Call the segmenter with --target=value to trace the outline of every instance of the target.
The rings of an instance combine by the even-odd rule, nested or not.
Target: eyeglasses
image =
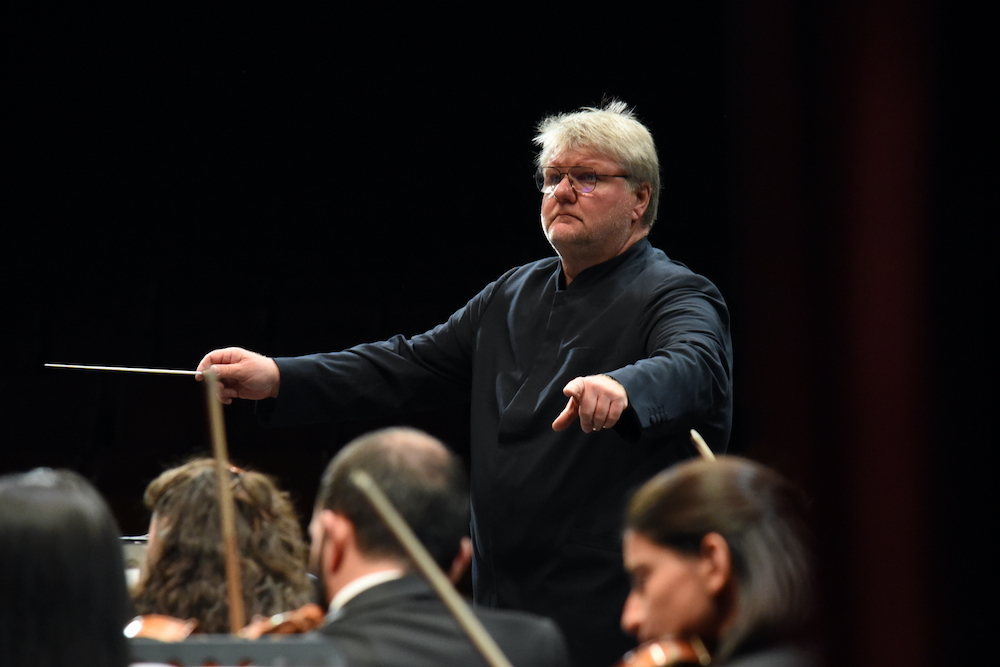
[[[557,167],[547,167],[537,170],[535,174],[536,185],[543,194],[551,194],[558,186],[564,176],[568,176],[571,187],[578,193],[592,193],[602,178],[630,178],[627,174],[622,175],[598,174],[593,168],[581,166],[573,166],[564,171]]]

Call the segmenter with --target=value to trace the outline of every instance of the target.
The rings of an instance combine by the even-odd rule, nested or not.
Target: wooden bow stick
[[[235,515],[224,423],[221,404],[218,397],[218,375],[211,371],[198,371],[146,368],[60,364],[46,363],[46,367],[82,370],[93,370],[182,375],[203,375],[209,381],[205,383],[210,425],[219,491],[220,517],[224,549],[231,632],[235,635],[246,625],[245,610],[243,601],[239,555],[236,538]]]
[[[246,625],[246,619],[242,592],[240,563],[236,538],[235,509],[231,485],[230,463],[228,457],[222,406],[218,398],[218,375],[209,370],[204,372],[212,441],[219,491],[220,515],[224,548],[230,623],[231,633],[235,635]]]
[[[409,526],[370,476],[362,470],[355,470],[350,476],[352,482],[367,498],[377,512],[406,550],[409,555],[462,627],[489,665],[493,667],[513,667],[509,661],[495,642],[456,591]]]
[[[710,461],[714,461],[717,459],[705,441],[696,430],[692,429],[690,431],[691,439],[697,448],[700,455],[706,460]]]

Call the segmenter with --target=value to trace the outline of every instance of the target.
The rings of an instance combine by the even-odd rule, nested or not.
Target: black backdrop
[[[1,464],[8,469],[44,464],[81,468],[114,497],[125,531],[142,531],[141,489],[163,466],[208,447],[201,385],[186,377],[130,376],[42,369],[43,362],[191,368],[214,346],[241,345],[271,355],[290,355],[341,348],[399,333],[415,334],[437,324],[508,267],[552,254],[538,228],[538,194],[532,183],[533,126],[543,115],[621,97],[648,123],[664,154],[663,214],[652,240],[726,288],[731,272],[728,259],[726,57],[721,10],[680,11],[661,43],[623,49],[538,48],[533,30],[480,27],[466,35],[441,25],[409,29],[404,19],[378,35],[352,21],[268,12],[198,21],[168,14],[96,19],[57,17],[30,25],[22,36],[15,108],[23,114],[25,205],[16,222],[28,240],[18,243],[17,388],[10,383],[20,417],[39,425],[37,446],[16,448]],[[233,459],[277,473],[308,510],[318,470],[344,438],[371,424],[274,432],[259,430],[247,405],[227,410]],[[461,449],[467,442],[465,410],[412,417]],[[643,62],[657,53],[653,79]]]
[[[537,227],[538,194],[532,183],[532,127],[543,115],[618,97],[633,105],[658,142],[664,174],[661,215],[651,241],[720,285],[733,313],[738,408],[730,450],[760,458],[797,479],[816,498],[831,662],[912,664],[955,657],[948,642],[929,637],[967,628],[966,595],[985,556],[977,516],[990,502],[982,457],[991,437],[982,378],[990,375],[975,342],[984,326],[985,247],[976,233],[982,212],[977,193],[995,186],[995,172],[975,167],[981,144],[966,131],[978,49],[967,18],[934,2],[741,2],[660,3],[655,10],[590,5],[547,12],[483,9],[452,11],[357,7],[321,15],[274,7],[182,13],[176,10],[13,14],[8,25],[5,154],[9,167],[5,210],[2,403],[8,428],[0,457],[0,473],[43,465],[79,469],[107,496],[126,533],[145,531],[142,489],[162,468],[209,449],[202,387],[189,378],[43,370],[43,362],[192,368],[210,348],[239,344],[273,356],[328,350],[432,327],[508,267],[551,254]],[[247,403],[225,410],[233,460],[276,475],[307,515],[322,465],[350,437],[385,422],[264,431]],[[463,453],[468,444],[466,411],[454,409],[401,418],[438,435]]]

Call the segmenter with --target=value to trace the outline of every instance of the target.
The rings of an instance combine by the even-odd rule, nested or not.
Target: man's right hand
[[[206,355],[197,367],[198,371],[212,370],[220,379],[219,398],[222,403],[231,404],[233,398],[257,400],[277,397],[280,383],[280,371],[273,359],[238,347],[231,347],[212,351]],[[203,375],[197,375],[195,379],[202,380]]]

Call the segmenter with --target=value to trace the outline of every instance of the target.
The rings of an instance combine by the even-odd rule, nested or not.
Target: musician
[[[713,664],[779,667],[795,667],[812,664],[802,644],[812,600],[809,552],[804,524],[802,498],[797,490],[773,470],[743,458],[722,456],[715,461],[696,460],[678,464],[648,481],[632,498],[627,511],[623,548],[625,568],[633,581],[621,618],[622,628],[643,642],[669,637],[682,640],[700,637],[713,656]]]
[[[549,117],[539,125],[536,182],[541,192],[541,229],[558,256],[508,270],[441,325],[411,339],[399,337],[337,353],[272,359],[236,347],[213,351],[199,363],[199,371],[212,366],[223,382],[222,398],[276,399],[257,411],[271,425],[381,417],[470,401],[475,601],[483,605],[531,611],[557,619],[580,666],[610,664],[633,643],[618,627],[618,615],[629,588],[620,566],[620,520],[627,491],[665,467],[693,453],[686,432],[695,426],[718,451],[726,449],[732,413],[732,355],[727,307],[715,286],[651,246],[646,238],[656,218],[660,188],[659,161],[651,134],[622,102]],[[475,180],[485,199],[503,196],[489,176],[501,167],[487,163],[457,166],[445,174],[423,174],[433,188],[463,187]],[[489,201],[470,224],[501,229],[510,222],[483,219]]]
[[[216,463],[203,457],[166,471],[147,486],[144,501],[152,514],[146,572],[135,593],[135,604],[140,614],[159,614],[198,621],[197,632],[226,633],[230,630]],[[312,599],[313,589],[306,574],[307,550],[298,519],[289,499],[266,474],[231,467],[228,474],[235,507],[236,531],[245,611],[248,620],[255,615],[268,616],[300,607]]]
[[[349,477],[354,470],[365,470],[386,495],[443,570],[458,574],[471,555],[460,546],[469,522],[467,483],[461,464],[439,441],[417,430],[397,428],[378,431],[357,439],[340,451],[325,470],[310,528],[312,569],[321,580],[329,607],[328,621],[319,631],[334,640],[350,665],[367,666],[448,667],[486,664],[422,574],[416,574],[406,551]],[[520,612],[476,608],[476,614],[514,666],[568,666],[568,655],[558,628],[551,620]]]
[[[44,665],[52,667],[123,667],[130,662],[128,646],[121,629],[133,614],[126,587],[120,532],[104,500],[86,480],[72,471],[38,469],[28,472],[0,477],[0,665]]]

